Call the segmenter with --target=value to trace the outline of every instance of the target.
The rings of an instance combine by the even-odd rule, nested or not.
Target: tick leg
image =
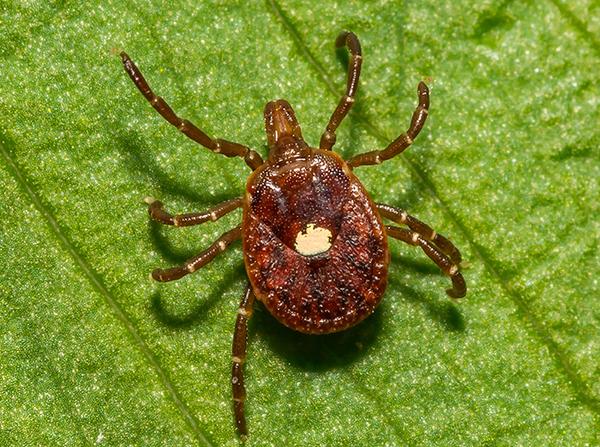
[[[419,103],[413,115],[409,129],[395,140],[384,150],[373,151],[358,155],[352,158],[347,162],[349,166],[354,167],[365,165],[379,164],[399,154],[409,147],[422,129],[428,115],[429,101],[429,90],[425,83],[421,82],[418,85],[418,91]]]
[[[242,205],[242,198],[236,198],[221,203],[205,212],[180,214],[173,216],[164,209],[163,203],[153,198],[149,197],[144,199],[149,206],[148,211],[149,215],[155,220],[163,224],[179,227],[198,225],[210,220],[215,221],[230,212],[238,208]]]
[[[351,32],[342,32],[337,38],[335,44],[337,48],[347,46],[351,56],[348,68],[347,86],[345,95],[342,97],[331,117],[325,131],[322,136],[320,142],[320,149],[331,150],[336,140],[336,129],[347,114],[354,102],[354,98],[357,88],[361,69],[362,59],[360,43],[356,35]]]
[[[246,357],[248,332],[248,323],[253,311],[252,309],[255,298],[255,296],[249,283],[239,306],[235,327],[232,349],[232,377],[231,381],[232,385],[234,416],[237,429],[241,436],[246,436],[248,432],[244,412],[244,405],[246,394],[244,383],[243,366]]]
[[[223,251],[233,242],[241,238],[241,224],[225,233],[218,239],[207,249],[198,255],[187,260],[183,265],[168,269],[155,269],[152,273],[152,278],[157,281],[164,282],[176,280],[199,269],[214,259],[217,255]]]
[[[253,170],[263,164],[261,156],[256,152],[243,145],[219,139],[212,139],[201,130],[188,120],[180,118],[176,114],[163,98],[154,94],[154,93],[138,68],[125,52],[121,52],[120,55],[126,72],[143,95],[158,112],[162,117],[191,139],[214,152],[223,154],[228,157],[238,156],[244,159],[245,161]]]
[[[405,210],[393,207],[389,205],[377,203],[376,206],[382,216],[391,220],[398,224],[402,224],[406,225],[412,230],[416,232],[428,241],[432,242],[442,253],[449,257],[453,264],[460,264],[462,258],[458,249],[454,246],[450,240],[438,233],[426,224],[412,216],[408,214]]]
[[[453,287],[446,290],[447,294],[453,298],[461,298],[465,296],[466,292],[466,284],[462,275],[459,271],[459,266],[453,262],[433,244],[428,241],[421,235],[417,232],[393,226],[386,226],[388,235],[411,245],[420,246],[427,256],[435,262],[446,275],[450,277]]]

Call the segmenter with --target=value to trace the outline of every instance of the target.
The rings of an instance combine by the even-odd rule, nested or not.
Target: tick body
[[[292,329],[309,334],[323,334],[344,330],[358,323],[371,314],[380,302],[386,288],[389,262],[388,236],[418,247],[451,279],[452,287],[446,291],[453,299],[466,295],[466,285],[459,268],[461,257],[459,251],[449,240],[403,210],[373,202],[353,171],[356,167],[381,163],[399,154],[411,144],[423,127],[429,109],[429,91],[424,83],[418,83],[419,102],[408,129],[384,149],[360,154],[346,161],[331,151],[336,139],[336,130],[354,102],[362,60],[360,44],[353,32],[343,32],[336,41],[336,47],[346,46],[351,54],[346,90],[333,113],[320,140],[319,149],[306,145],[292,107],[283,99],[266,104],[264,115],[269,153],[266,161],[256,152],[240,144],[210,137],[189,121],[179,117],[162,98],[154,94],[138,68],[125,53],[121,55],[125,70],[150,104],[170,123],[191,139],[212,151],[231,157],[242,157],[251,170],[244,195],[227,201],[205,212],[172,215],[165,210],[161,202],[148,197],[150,217],[164,224],[182,227],[213,221],[238,208],[243,208],[242,223],[224,234],[205,250],[180,266],[152,271],[152,277],[158,281],[176,280],[201,268],[238,239],[242,240],[244,261],[249,282],[239,307],[234,332],[232,354],[232,384],[235,422],[240,436],[248,435],[244,413],[245,391],[243,372],[247,343],[247,324],[256,298],[282,323]],[[384,225],[383,218],[391,221],[397,225]]]
[[[293,329],[307,333],[326,333],[343,330],[359,322],[371,313],[380,301],[386,286],[389,257],[385,230],[375,206],[361,184],[342,159],[332,152],[311,148],[301,158],[278,165],[264,165],[249,177],[243,217],[243,250],[247,273],[256,296],[280,322]],[[312,236],[315,242],[305,241]]]

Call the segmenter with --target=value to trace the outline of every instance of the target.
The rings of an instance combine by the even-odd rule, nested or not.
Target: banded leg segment
[[[218,239],[207,249],[198,255],[187,260],[183,265],[168,269],[157,269],[152,272],[152,278],[157,281],[164,282],[176,280],[199,269],[214,259],[217,255],[223,251],[233,242],[241,238],[241,224],[225,233]]]
[[[404,242],[408,244],[420,247],[430,259],[434,261],[443,272],[451,279],[453,287],[445,291],[451,298],[463,298],[466,294],[466,284],[462,275],[459,271],[459,266],[453,262],[434,245],[428,241],[421,235],[414,231],[392,226],[386,226],[388,235]]]
[[[353,168],[358,166],[378,164],[399,154],[411,145],[424,126],[428,114],[429,102],[429,90],[425,83],[421,82],[418,85],[418,91],[419,103],[412,117],[410,126],[406,132],[402,134],[385,149],[381,150],[373,151],[358,155],[347,161],[348,165]]]
[[[180,214],[176,215],[172,215],[165,210],[163,203],[153,198],[149,197],[144,199],[149,206],[148,211],[149,215],[155,220],[163,224],[179,227],[198,225],[210,220],[215,221],[232,211],[240,207],[243,202],[243,198],[237,198],[223,202],[205,212]]]
[[[335,44],[337,48],[347,46],[350,53],[350,60],[348,68],[348,72],[346,92],[339,102],[329,121],[325,131],[322,136],[320,142],[320,149],[331,150],[336,140],[336,129],[352,107],[359,80],[362,61],[362,57],[360,43],[356,35],[351,32],[342,32],[337,38]]]
[[[438,233],[426,224],[414,217],[408,214],[405,210],[393,207],[385,204],[377,203],[376,206],[381,216],[391,220],[398,224],[402,224],[406,225],[412,230],[418,233],[424,238],[437,246],[441,252],[448,256],[453,263],[459,265],[462,259],[461,255],[459,251],[450,240]]]
[[[125,52],[121,52],[120,55],[126,72],[143,95],[158,112],[162,117],[191,139],[214,152],[223,154],[228,157],[233,157],[237,156],[243,158],[248,165],[254,170],[264,163],[261,156],[256,152],[243,145],[220,139],[212,139],[210,137],[188,120],[180,118],[176,114],[164,99],[154,93],[138,68]]]
[[[239,307],[235,327],[232,349],[232,377],[231,381],[232,385],[234,417],[237,429],[241,436],[245,436],[248,434],[244,411],[244,404],[246,396],[243,371],[243,364],[246,358],[248,331],[248,323],[253,311],[252,309],[255,297],[250,284],[248,284],[244,296],[241,301]]]

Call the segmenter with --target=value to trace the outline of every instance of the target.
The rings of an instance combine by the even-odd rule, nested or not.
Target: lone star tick
[[[159,200],[147,198],[150,216],[160,223],[179,227],[196,225],[216,220],[239,207],[243,208],[242,223],[225,233],[206,250],[175,268],[154,270],[151,277],[160,282],[176,280],[203,267],[236,240],[241,239],[245,266],[249,280],[237,314],[232,349],[232,383],[235,424],[240,435],[245,436],[247,432],[244,410],[245,392],[242,366],[246,358],[247,326],[255,299],[261,301],[276,319],[290,328],[307,334],[325,334],[344,330],[357,324],[371,314],[380,302],[386,287],[389,261],[388,236],[421,248],[452,281],[452,287],[446,291],[451,298],[460,298],[466,294],[466,284],[459,270],[462,255],[449,240],[403,210],[387,205],[373,202],[353,171],[356,167],[381,163],[399,154],[410,146],[421,130],[429,112],[429,89],[422,81],[418,85],[418,104],[408,129],[384,149],[357,155],[346,161],[331,150],[336,140],[336,130],[354,103],[362,62],[360,42],[353,32],[343,32],[336,38],[336,47],[346,46],[350,54],[346,91],[332,115],[320,140],[319,148],[312,148],[305,143],[292,106],[283,99],[270,102],[265,107],[264,116],[269,152],[266,162],[257,152],[245,146],[225,140],[211,138],[189,121],[178,117],[165,100],[154,94],[138,68],[125,52],[120,53],[125,70],[140,91],[161,116],[191,139],[214,152],[230,157],[241,157],[253,171],[248,178],[245,195],[222,203],[205,212],[170,215]],[[382,224],[383,217],[408,228]]]

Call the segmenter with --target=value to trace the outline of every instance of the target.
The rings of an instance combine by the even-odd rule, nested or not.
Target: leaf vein
[[[534,422],[528,421],[520,421],[517,423],[510,426],[498,428],[499,429],[488,434],[486,438],[482,440],[482,446],[486,447],[496,445],[503,445],[502,441],[507,437],[517,435],[531,431],[532,428],[536,428],[543,424],[545,425],[562,417],[571,413],[575,409],[571,408],[568,408],[563,411],[551,414],[547,417],[541,419]]]
[[[122,324],[158,377],[161,384],[165,389],[187,424],[201,444],[208,446],[213,446],[200,427],[198,421],[184,402],[159,361],[145,341],[138,330],[99,276],[84,257],[77,249],[58,222],[49,206],[44,203],[42,198],[34,189],[23,170],[16,161],[10,147],[14,147],[14,143],[7,137],[5,133],[0,131],[0,153],[10,168],[12,175],[38,211],[45,219],[51,231],[59,242],[79,267],[92,286],[104,299],[113,313]]]
[[[585,23],[565,5],[561,2],[557,0],[549,0],[558,10],[561,15],[585,38],[583,39],[588,41],[593,49],[596,53],[600,53],[600,41],[595,34],[589,31]]]

